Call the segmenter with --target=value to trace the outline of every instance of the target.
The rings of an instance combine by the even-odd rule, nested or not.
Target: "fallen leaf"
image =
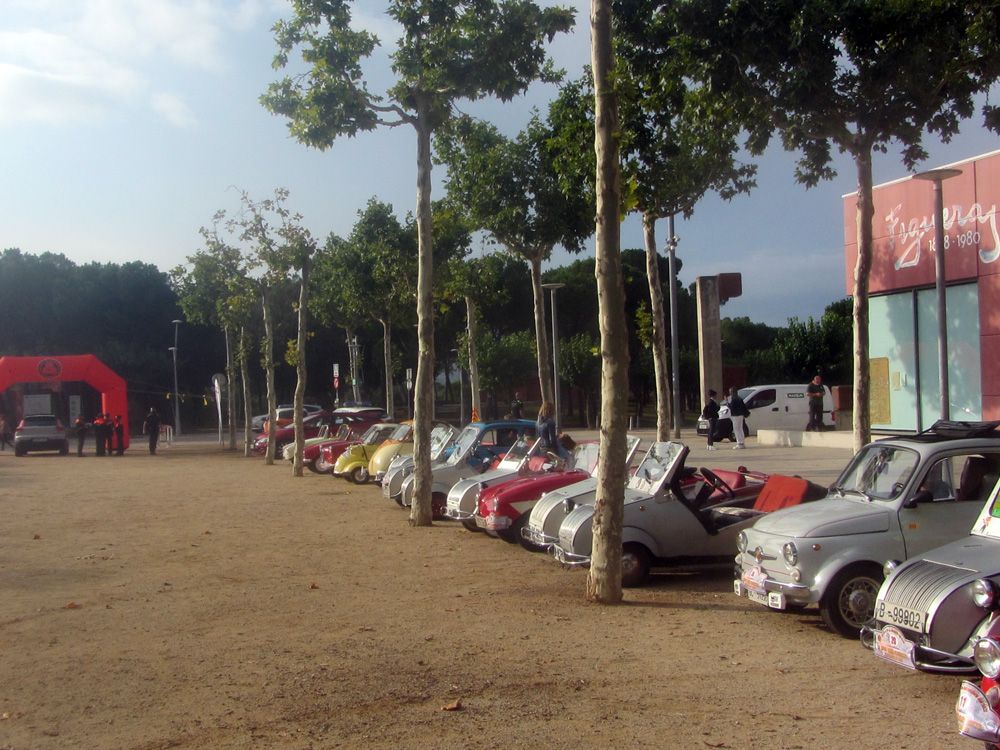
[[[319,585],[316,583],[314,582],[310,584],[310,589],[316,590],[314,589],[319,589]]]
[[[73,601],[67,603],[64,608],[67,609],[77,609],[81,608],[81,605]]]
[[[460,697],[452,702],[441,707],[441,711],[460,711],[464,709]]]
[[[39,540],[42,538],[40,534],[36,533],[33,537],[34,540]]]

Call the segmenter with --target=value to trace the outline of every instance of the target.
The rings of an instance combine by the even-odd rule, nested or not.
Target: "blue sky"
[[[323,153],[290,140],[283,120],[264,111],[257,98],[278,75],[271,67],[274,45],[269,27],[290,8],[283,0],[0,0],[0,248],[18,247],[29,253],[58,252],[79,263],[142,260],[168,270],[202,247],[198,231],[218,209],[236,210],[241,189],[261,199],[280,186],[290,189],[289,203],[317,236],[349,233],[359,211],[372,195],[392,204],[401,216],[415,206],[415,138],[411,128],[386,129],[339,142]],[[855,189],[852,163],[840,158],[837,178],[808,191],[793,181],[794,157],[775,148],[761,159],[757,190],[727,203],[708,196],[688,221],[677,221],[683,284],[691,283],[697,275],[743,272],[744,296],[725,305],[723,314],[783,325],[789,317],[819,316],[827,304],[844,296],[841,214],[841,196]],[[387,52],[397,36],[379,1],[356,1],[355,22],[380,36],[384,51],[368,65],[370,88],[379,92],[388,80]],[[462,109],[492,120],[512,134],[526,122],[531,106],[544,107],[555,89],[539,85],[513,104],[479,103]],[[996,149],[999,140],[972,121],[950,145],[928,140],[928,168]],[[577,30],[551,46],[557,63],[575,77],[589,60],[588,2],[577,0]],[[876,183],[906,174],[895,151],[876,160]],[[622,247],[642,247],[641,227],[633,217],[622,226]],[[556,253],[553,263],[567,262],[566,253]],[[657,228],[661,247],[666,223]],[[434,185],[440,196],[440,171]]]

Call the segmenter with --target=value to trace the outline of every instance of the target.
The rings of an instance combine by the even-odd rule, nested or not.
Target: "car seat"
[[[982,456],[971,456],[967,460],[963,468],[959,486],[956,496],[956,501],[965,501],[984,500],[987,493],[992,489],[997,477],[995,462]]]

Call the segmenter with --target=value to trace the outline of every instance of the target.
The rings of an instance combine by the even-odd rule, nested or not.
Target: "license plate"
[[[876,632],[873,650],[876,655],[889,662],[910,669],[916,669],[913,655],[915,644],[906,638],[900,630],[894,626],[888,626]]]
[[[880,622],[887,622],[896,626],[919,632],[923,631],[923,613],[906,607],[888,604],[879,598],[876,602],[874,613],[875,619]]]
[[[477,515],[474,516],[476,526],[479,528],[491,528],[488,523],[487,518]]]
[[[739,596],[744,597],[756,603],[766,606],[770,608],[784,610],[787,606],[784,594],[779,592],[766,592],[747,587],[741,580],[734,580],[734,593]]]

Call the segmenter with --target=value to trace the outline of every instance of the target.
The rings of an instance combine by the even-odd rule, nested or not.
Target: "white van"
[[[809,421],[808,397],[805,384],[799,385],[784,384],[753,386],[739,389],[738,393],[750,411],[750,415],[745,420],[746,435],[750,435],[761,429],[790,430],[804,431]],[[716,440],[735,439],[727,405],[722,402],[716,430]],[[825,429],[834,429],[836,424],[832,396],[828,387],[824,385],[823,423]],[[708,421],[699,417],[696,434],[707,435]]]

